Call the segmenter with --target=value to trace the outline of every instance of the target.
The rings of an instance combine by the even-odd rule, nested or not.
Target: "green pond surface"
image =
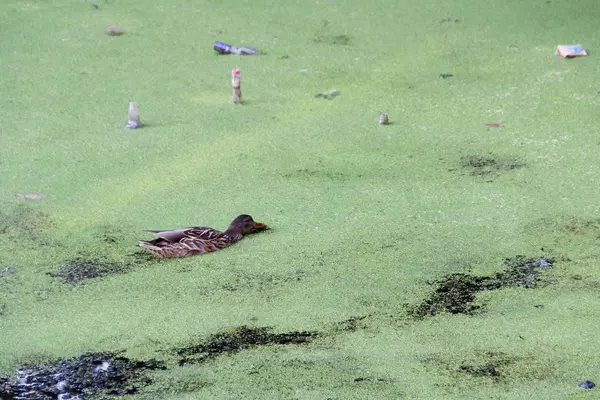
[[[162,359],[169,368],[149,373],[152,383],[129,397],[145,399],[568,399],[595,398],[599,389],[579,389],[580,380],[600,381],[600,185],[599,90],[600,8],[596,0],[421,0],[216,1],[98,0],[98,10],[86,1],[4,0],[0,12],[0,375],[13,375],[23,364],[76,357],[87,352],[121,351],[132,360]],[[224,230],[238,214],[249,214],[273,228],[218,252],[197,257],[156,261],[143,255],[136,242],[153,238],[143,230],[205,225]],[[430,298],[444,278],[457,273],[479,278],[500,273],[518,255],[553,263],[504,288],[474,292],[473,313],[453,313],[439,306],[420,316],[410,311]],[[301,343],[251,345],[198,362],[180,365],[173,350],[243,327],[270,327],[275,334],[311,331],[315,337]],[[260,56],[216,55],[212,49],[215,40],[262,49]],[[69,284],[59,274],[87,266],[104,268],[102,276]],[[554,54],[556,45],[578,43],[589,51],[589,56],[566,60]],[[231,69],[240,68],[244,105],[231,105]],[[143,129],[125,130],[128,101],[138,102]],[[124,35],[107,36],[103,29],[117,23]],[[390,125],[378,125],[379,113],[389,113]],[[27,193],[42,193],[42,199],[22,198]]]

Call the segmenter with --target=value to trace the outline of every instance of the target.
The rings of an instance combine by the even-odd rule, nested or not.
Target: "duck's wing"
[[[190,227],[186,228],[177,229],[169,230],[145,230],[152,233],[159,238],[166,240],[170,242],[178,242],[182,239],[187,236],[185,232],[197,229],[199,227]]]
[[[225,237],[224,233],[213,228],[207,227],[193,227],[195,228],[190,228],[184,231],[185,237],[192,239],[199,239],[205,241],[209,241],[219,239]]]
[[[146,231],[151,232],[157,237],[173,243],[180,242],[183,238],[188,238],[206,240],[212,240],[220,237],[224,235],[223,233],[212,228],[208,227],[188,227],[184,228],[171,230],[148,230]]]

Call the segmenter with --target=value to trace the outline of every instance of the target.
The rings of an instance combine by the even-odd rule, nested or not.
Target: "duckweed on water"
[[[35,241],[39,239],[44,230],[53,225],[49,215],[22,204],[20,204],[15,207],[7,211],[0,211],[0,234],[4,234],[13,239],[17,238],[21,240],[30,240]]]

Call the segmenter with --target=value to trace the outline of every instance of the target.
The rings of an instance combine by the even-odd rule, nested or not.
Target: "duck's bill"
[[[265,230],[270,229],[266,224],[258,222],[255,222],[254,225],[254,229],[257,230]]]

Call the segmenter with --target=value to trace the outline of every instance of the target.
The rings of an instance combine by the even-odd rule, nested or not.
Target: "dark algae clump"
[[[232,331],[218,333],[209,337],[205,342],[175,349],[175,353],[179,358],[179,364],[198,363],[206,361],[227,353],[234,353],[251,347],[269,345],[274,345],[299,344],[308,342],[313,338],[317,336],[316,332],[303,331],[301,332],[292,332],[276,334],[271,332],[271,328],[266,327],[252,328],[245,326],[241,326]]]
[[[424,360],[425,364],[440,368],[459,380],[461,376],[468,376],[473,378],[490,380],[497,383],[502,381],[509,377],[514,366],[523,360],[505,353],[496,351],[478,351],[460,360],[447,359],[443,354],[435,354]]]
[[[24,366],[18,370],[16,375],[0,377],[0,399],[46,400],[55,399],[117,398],[127,394],[137,393],[139,389],[152,383],[150,379],[144,375],[147,370],[166,369],[162,362],[154,360],[142,361],[136,361],[120,356],[115,353],[87,353],[75,358],[48,363]]]
[[[437,287],[429,297],[416,306],[411,307],[409,313],[416,318],[421,318],[429,315],[433,316],[440,312],[448,312],[452,314],[473,314],[482,307],[474,303],[477,293],[486,290],[497,290],[507,287],[519,287],[532,288],[538,285],[541,272],[552,267],[554,259],[545,257],[529,258],[520,255],[504,260],[505,270],[490,276],[479,276],[461,273],[450,274],[437,281],[429,282]]]
[[[470,365],[461,365],[458,371],[463,372],[476,377],[500,377],[501,373],[497,369],[495,365],[491,363],[486,364],[478,366]]]
[[[104,277],[109,275],[126,273],[132,268],[128,263],[104,260],[93,258],[89,258],[78,257],[74,259],[66,261],[60,265],[57,272],[49,272],[48,275],[55,277],[62,278],[65,283],[74,284],[82,283],[90,279]]]
[[[523,162],[517,158],[502,158],[494,154],[490,153],[485,155],[477,154],[462,157],[460,161],[460,167],[470,172],[468,173],[473,176],[482,176],[495,175],[501,172],[517,169],[525,166],[524,162]]]

